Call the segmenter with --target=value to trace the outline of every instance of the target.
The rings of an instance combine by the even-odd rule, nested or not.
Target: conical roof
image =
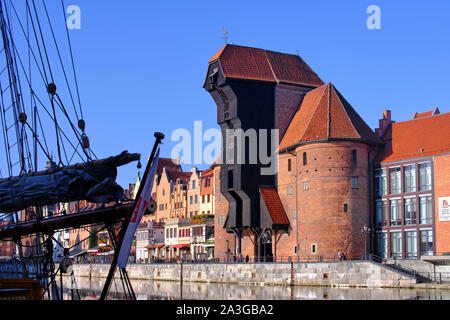
[[[330,82],[320,87],[307,93],[304,98],[292,120],[280,144],[280,150],[286,149],[301,143],[306,143],[315,141],[338,140],[344,139],[364,141],[369,144],[383,144],[375,134],[339,92]]]

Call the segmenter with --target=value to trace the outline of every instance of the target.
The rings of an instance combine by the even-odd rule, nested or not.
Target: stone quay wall
[[[400,273],[381,265],[370,262],[357,262],[347,261],[345,262],[321,263],[304,263],[230,264],[129,264],[127,270],[130,279],[137,280],[153,280],[195,282],[204,283],[225,283],[255,285],[290,286],[356,287],[381,288],[411,288],[417,281],[412,277]],[[109,265],[99,265],[80,264],[72,266],[76,277],[106,278],[109,271]],[[115,276],[118,277],[118,271]]]

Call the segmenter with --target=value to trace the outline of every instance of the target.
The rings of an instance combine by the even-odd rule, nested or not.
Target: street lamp
[[[151,262],[155,261],[154,260],[154,258],[156,250],[155,246],[156,240],[155,238],[152,238],[151,242],[152,246],[152,249]]]
[[[365,260],[367,260],[367,238],[370,233],[371,233],[372,229],[366,225],[364,225],[361,230],[361,232],[364,236],[365,242]]]
[[[192,244],[194,245],[193,248],[193,252],[194,262],[196,262],[196,246],[194,246],[198,243],[197,238],[195,235],[192,240]]]
[[[227,255],[227,259],[226,257],[227,260],[227,264],[229,260],[230,249],[229,248],[229,240],[226,240],[227,244],[227,253],[226,251]]]

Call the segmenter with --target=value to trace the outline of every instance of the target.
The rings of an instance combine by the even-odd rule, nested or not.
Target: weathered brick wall
[[[337,257],[338,251],[346,251],[349,257],[359,258],[364,252],[365,246],[365,238],[361,232],[362,227],[369,224],[369,209],[368,146],[360,143],[346,142],[330,142],[326,143],[317,143],[299,147],[295,151],[297,155],[298,178],[295,179],[296,172],[295,168],[296,162],[295,156],[289,154],[280,156],[280,163],[278,181],[278,191],[291,223],[290,234],[282,236],[277,245],[277,257],[293,256],[298,234],[299,256],[304,257],[308,256],[330,258]],[[352,189],[351,182],[352,177],[358,177],[358,189]],[[353,164],[352,151],[357,150],[357,163]],[[292,162],[292,171],[288,173],[287,164],[289,157]],[[306,180],[309,184],[309,190],[303,191],[303,184]],[[307,164],[303,165],[303,152],[307,153]],[[293,219],[293,211],[297,208],[297,219]],[[288,187],[292,187],[293,193],[288,196]],[[312,253],[312,245],[316,245],[316,253]],[[343,209],[346,204],[347,212]]]
[[[220,178],[220,166],[216,166],[214,169],[215,173],[214,186],[215,184],[216,196],[214,197],[215,205],[215,239],[214,256],[222,261],[227,257],[226,253],[228,248],[228,246],[233,253],[234,251],[235,243],[235,239],[234,234],[230,234],[223,228],[223,224],[219,223],[219,218],[225,222],[228,214],[228,202],[224,196],[220,194],[220,187],[221,183]]]
[[[275,118],[276,126],[274,126],[280,130],[280,139],[282,138],[287,129],[305,94],[309,90],[296,86],[287,85],[283,84],[279,84],[276,88],[275,99]]]
[[[435,176],[434,174],[435,188],[435,210],[436,232],[436,250],[438,255],[446,252],[450,252],[450,221],[439,221],[439,208],[438,204],[439,198],[444,197],[450,197],[450,155],[445,155],[443,156],[439,156],[434,158],[434,168]]]

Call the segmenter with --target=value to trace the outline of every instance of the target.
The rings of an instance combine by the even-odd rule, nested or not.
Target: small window
[[[228,170],[228,187],[229,189],[233,189],[234,185],[233,180],[234,174],[233,170]]]
[[[288,172],[291,172],[292,170],[292,163],[291,159],[288,159]]]
[[[303,191],[308,191],[309,189],[309,181],[304,181],[303,184]]]
[[[352,155],[353,160],[353,164],[355,164],[356,166],[357,162],[357,150],[353,150]]]
[[[352,178],[351,179],[351,185],[352,189],[359,189],[359,184],[358,177],[354,177]]]
[[[344,212],[348,212],[348,204],[344,204]]]
[[[297,219],[297,210],[292,210],[292,217],[293,219]]]
[[[312,254],[316,254],[317,252],[317,245],[316,244],[312,244],[311,247],[311,252]]]
[[[298,249],[297,245],[294,245],[294,254],[297,255],[298,253]]]
[[[293,195],[293,187],[292,186],[288,186],[287,189],[287,195],[289,196]]]
[[[306,166],[307,164],[307,154],[305,151],[303,154],[303,165]]]

